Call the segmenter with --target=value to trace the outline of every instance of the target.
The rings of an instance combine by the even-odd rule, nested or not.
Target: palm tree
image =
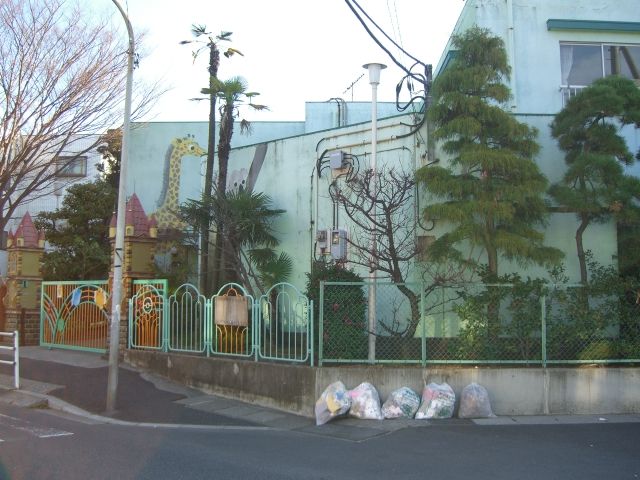
[[[217,226],[224,223],[224,231],[214,230],[217,240],[224,246],[225,254],[220,266],[224,273],[224,279],[242,284],[254,293],[262,292],[278,282],[284,280],[290,275],[292,268],[292,261],[286,253],[277,254],[276,249],[279,243],[273,228],[273,222],[286,211],[273,208],[271,197],[261,193],[256,193],[234,188],[225,195],[215,194],[205,201],[190,200],[180,208],[182,216],[187,223],[196,227],[204,221]]]
[[[246,105],[255,110],[267,110],[266,106],[252,103],[252,98],[260,94],[256,92],[247,92],[247,81],[239,76],[223,81],[211,76],[209,88],[202,89],[202,93],[215,96],[221,100],[220,111],[220,125],[218,149],[218,173],[216,194],[224,199],[226,195],[226,188],[228,169],[228,164],[235,121],[239,117],[239,106]],[[221,261],[224,256],[225,245],[222,241],[224,234],[225,217],[219,217],[216,223],[217,234],[214,252],[214,270],[213,281],[214,291],[218,290],[223,282],[222,270],[223,266]],[[245,120],[241,120],[240,125],[241,133],[250,132],[250,123]]]
[[[179,43],[188,44],[195,43],[200,44],[199,48],[192,52],[194,62],[203,50],[209,50],[209,61],[208,66],[209,78],[217,79],[220,60],[219,42],[229,41],[232,33],[224,31],[217,35],[212,35],[204,25],[193,25],[191,31],[196,40],[184,40]],[[209,103],[209,115],[208,146],[203,199],[211,196],[213,185],[212,181],[215,152],[215,135],[217,94],[211,92],[208,97]],[[207,271],[209,243],[209,230],[208,225],[200,225],[201,239],[200,274],[200,288],[204,293],[208,293],[209,285]],[[235,54],[243,55],[239,50],[229,47],[222,53],[228,58]],[[201,40],[202,36],[206,40]]]

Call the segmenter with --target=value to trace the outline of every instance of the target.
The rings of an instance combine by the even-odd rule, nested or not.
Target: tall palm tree
[[[179,43],[184,44],[195,43],[201,45],[192,53],[194,62],[201,52],[208,50],[209,55],[208,70],[210,79],[217,79],[220,62],[220,51],[219,44],[230,40],[232,32],[223,31],[218,35],[214,35],[203,25],[192,25],[191,31],[196,40],[185,40]],[[212,179],[215,154],[215,140],[216,112],[217,96],[215,92],[208,93],[209,107],[208,146],[203,194],[203,199],[211,197],[213,185]],[[209,293],[208,269],[209,225],[200,224],[201,240],[200,273],[200,288],[205,294]],[[239,50],[229,47],[222,53],[228,58],[235,54],[243,55]]]
[[[202,94],[214,95],[221,101],[220,110],[220,124],[218,150],[218,173],[216,194],[222,198],[226,197],[226,189],[229,157],[235,122],[239,115],[239,109],[243,104],[255,110],[267,110],[266,106],[253,103],[252,98],[260,94],[256,92],[248,92],[246,79],[237,76],[224,81],[211,76],[209,88],[202,89]],[[222,261],[224,255],[225,245],[222,239],[224,235],[224,225],[225,219],[222,217],[217,220],[216,227],[217,234],[214,252],[214,264],[213,281],[214,291],[218,290],[224,280],[222,273],[223,268]],[[240,120],[241,133],[250,131],[250,123],[245,120]]]

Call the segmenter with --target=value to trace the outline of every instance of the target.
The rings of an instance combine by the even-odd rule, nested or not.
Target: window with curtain
[[[632,79],[640,80],[640,45],[592,44],[560,43],[561,72],[561,86],[566,87],[582,87],[587,86],[595,80],[604,76],[616,74]]]

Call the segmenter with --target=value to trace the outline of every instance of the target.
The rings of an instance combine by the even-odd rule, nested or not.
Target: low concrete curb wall
[[[373,366],[312,367],[274,363],[264,363],[231,359],[211,358],[154,352],[127,350],[124,359],[132,365],[159,374],[179,383],[212,393],[312,417],[315,401],[330,382],[340,380],[350,389],[365,381],[372,383],[379,391],[381,399],[385,400],[391,391],[402,386],[408,386],[421,393],[424,383],[432,381],[449,383],[458,396],[464,387],[473,381],[485,386],[489,392],[494,412],[498,415],[589,414],[640,413],[640,367],[516,368],[472,367],[440,367],[436,368]]]

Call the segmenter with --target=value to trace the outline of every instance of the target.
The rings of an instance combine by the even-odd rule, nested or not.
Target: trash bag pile
[[[445,382],[439,383],[431,382],[425,385],[421,396],[409,387],[402,387],[392,392],[382,405],[378,391],[371,383],[364,382],[350,390],[340,381],[336,381],[327,387],[315,404],[316,425],[322,425],[337,417],[348,416],[360,419],[378,420],[400,418],[431,419],[444,419],[453,417],[456,405],[456,396],[452,387]],[[476,383],[471,383],[464,388],[460,394],[458,414],[458,418],[487,418],[495,416],[491,408],[488,391],[482,386]]]

